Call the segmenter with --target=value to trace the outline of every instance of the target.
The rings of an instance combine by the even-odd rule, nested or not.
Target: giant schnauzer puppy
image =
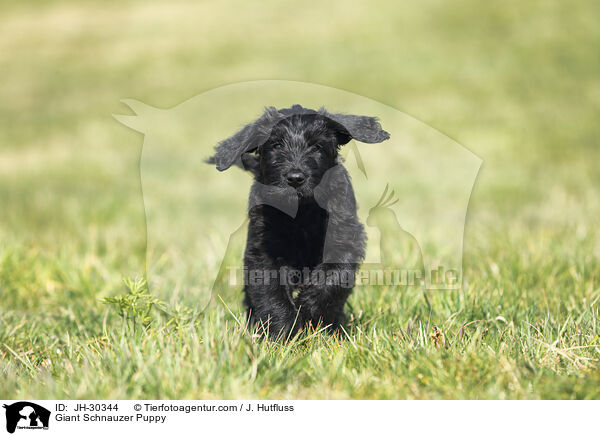
[[[244,259],[245,284],[244,295],[251,322],[261,323],[273,337],[293,335],[308,324],[314,326],[321,324],[336,330],[344,320],[344,305],[354,286],[356,271],[364,258],[366,236],[357,216],[357,206],[349,175],[340,162],[338,148],[353,139],[367,143],[378,143],[388,139],[389,135],[373,117],[329,113],[323,108],[317,111],[296,105],[285,109],[267,108],[261,117],[215,147],[215,155],[207,160],[222,171],[236,165],[252,173],[255,180],[251,189],[249,203],[249,226]]]

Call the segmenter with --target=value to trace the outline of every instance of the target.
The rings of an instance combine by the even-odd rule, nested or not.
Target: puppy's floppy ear
[[[260,172],[260,164],[258,155],[255,153],[242,153],[241,160],[242,168],[250,172],[256,176],[259,176]]]
[[[329,113],[324,108],[320,108],[319,113],[328,118],[334,121],[342,127],[338,135],[340,141],[340,145],[344,145],[352,139],[366,143],[380,143],[390,138],[390,134],[382,128],[376,117],[362,116],[357,115]]]
[[[250,168],[244,164],[253,163],[246,159],[242,160],[242,154],[254,151],[268,140],[274,125],[284,117],[273,107],[266,107],[263,115],[255,121],[248,124],[235,134],[229,138],[222,141],[215,147],[215,155],[207,159],[207,163],[215,164],[219,171],[223,171],[235,164],[246,170],[253,171],[252,164]]]

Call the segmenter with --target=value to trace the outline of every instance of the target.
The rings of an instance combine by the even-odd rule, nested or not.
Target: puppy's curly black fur
[[[355,283],[354,276],[364,257],[366,236],[357,216],[357,207],[349,175],[341,164],[338,155],[339,147],[353,139],[368,143],[380,143],[389,138],[375,117],[328,113],[323,107],[317,111],[295,105],[285,109],[267,108],[260,118],[244,127],[236,134],[218,144],[214,156],[208,159],[221,171],[236,165],[252,173],[255,180],[250,192],[249,207],[249,227],[244,259],[245,273],[244,299],[251,321],[263,323],[273,337],[292,335],[307,324],[329,326],[337,329],[344,320],[343,307]]]

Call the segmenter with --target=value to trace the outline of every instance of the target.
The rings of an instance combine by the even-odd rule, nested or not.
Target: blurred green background
[[[215,396],[476,398],[586,398],[599,396],[584,380],[599,380],[597,361],[600,236],[598,229],[600,177],[599,171],[600,33],[593,1],[417,2],[266,2],[4,1],[0,5],[0,330],[1,373],[13,381],[0,390],[0,396]],[[143,137],[116,122],[110,114],[129,111],[118,101],[129,97],[166,109],[202,92],[231,83],[265,79],[295,80],[326,85],[366,96],[414,116],[469,148],[484,160],[471,200],[466,231],[464,264],[468,285],[464,292],[431,298],[432,310],[418,293],[396,301],[383,295],[354,298],[352,310],[386,314],[378,326],[392,351],[381,355],[388,366],[379,373],[358,354],[358,348],[340,344],[341,366],[349,372],[303,371],[309,377],[291,385],[279,379],[282,362],[266,343],[239,344],[240,368],[227,382],[203,382],[189,371],[180,376],[166,370],[158,375],[171,381],[154,385],[138,383],[96,386],[94,356],[116,360],[102,345],[109,342],[120,321],[99,299],[123,292],[122,278],[144,274],[145,225],[138,164]],[[440,356],[428,341],[431,317],[460,343],[467,323],[484,320],[485,330],[498,334],[486,344]],[[470,388],[456,385],[465,373],[442,376],[434,371],[440,361],[464,358],[479,365]],[[254,364],[244,347],[258,347],[265,363],[264,379],[246,377],[244,367]],[[422,368],[393,366],[421,346]],[[397,333],[422,320],[422,339]],[[68,343],[74,350],[66,363],[57,358],[55,349]],[[399,376],[407,386],[394,392],[381,381]],[[221,307],[213,324],[226,323],[227,311]],[[215,346],[228,341],[227,328],[212,333],[222,339]],[[506,365],[490,354],[488,349],[508,355]],[[144,365],[131,369],[130,378],[145,372]],[[313,346],[327,357],[328,342]],[[497,316],[504,318],[511,334],[499,326]],[[210,343],[211,331],[207,324],[203,344]],[[515,378],[500,378],[508,366]],[[70,365],[73,372],[68,380],[63,370]],[[364,375],[362,388],[352,383]],[[317,388],[323,379],[331,389]]]

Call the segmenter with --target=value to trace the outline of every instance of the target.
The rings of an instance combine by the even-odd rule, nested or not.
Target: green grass
[[[430,0],[401,6],[391,2],[337,3],[311,2],[283,9],[275,2],[104,2],[3,2],[0,11],[0,307],[0,398],[517,398],[600,398],[600,284],[600,185],[597,112],[600,108],[600,59],[596,54],[600,38],[592,2],[506,2],[499,6],[466,0],[451,4]],[[365,95],[414,116],[473,150],[485,160],[471,198],[465,236],[463,291],[427,292],[376,287],[357,288],[348,305],[350,320],[339,338],[315,332],[284,345],[262,340],[244,326],[238,289],[213,297],[209,308],[198,316],[193,289],[205,287],[217,270],[209,268],[199,283],[173,269],[180,254],[165,242],[154,247],[148,269],[172,291],[149,295],[141,279],[145,270],[146,228],[139,174],[141,136],[115,122],[110,114],[127,112],[118,101],[129,96],[159,107],[171,107],[199,93],[225,84],[257,79],[284,79],[318,83]],[[240,225],[236,208],[227,208],[229,191],[213,198],[227,224]],[[208,248],[200,253],[217,266],[219,253]],[[235,188],[240,174],[222,180]],[[207,213],[195,217],[198,221],[214,219]],[[244,191],[234,197],[243,206]]]

